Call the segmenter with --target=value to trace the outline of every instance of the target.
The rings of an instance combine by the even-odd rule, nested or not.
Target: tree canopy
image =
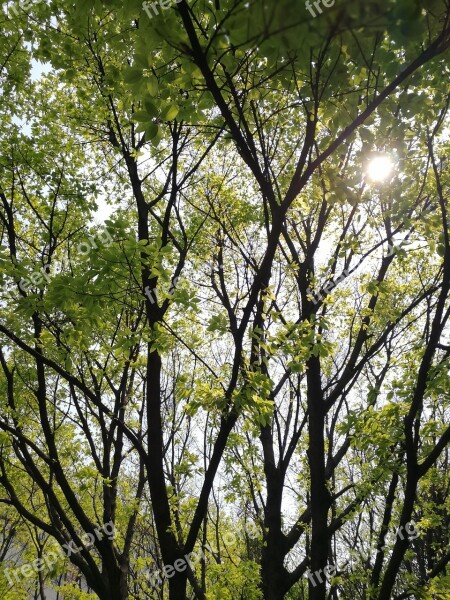
[[[0,485],[0,596],[8,600],[64,598],[71,600],[333,600],[450,599],[450,459],[450,345],[449,88],[450,7],[448,0],[322,1],[270,0],[48,1],[18,0],[2,4],[0,51]]]

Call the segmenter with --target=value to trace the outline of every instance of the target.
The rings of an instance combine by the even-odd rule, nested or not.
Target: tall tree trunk
[[[185,572],[181,573],[176,572],[174,576],[169,579],[169,600],[186,600],[187,596],[186,597],[187,578]]]
[[[330,495],[326,485],[325,458],[325,441],[324,437],[325,421],[325,409],[321,385],[320,365],[319,358],[313,356],[309,361],[307,374],[308,390],[309,432],[308,457],[311,482],[311,543],[309,589],[308,600],[326,600],[326,579],[324,571],[327,565],[328,551],[328,543],[327,522],[330,503]]]
[[[275,456],[273,450],[273,440],[271,426],[262,427],[260,438],[263,446],[265,475],[267,488],[267,498],[265,510],[265,527],[266,531],[265,542],[262,550],[261,569],[262,588],[265,600],[283,600],[285,591],[286,575],[284,567],[285,547],[281,526],[281,509],[283,489],[283,475],[280,467],[275,464]]]

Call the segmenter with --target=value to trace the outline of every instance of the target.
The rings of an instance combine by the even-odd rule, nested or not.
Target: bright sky
[[[32,59],[31,77],[33,81],[35,81],[39,80],[42,75],[50,72],[51,70],[51,65],[48,63],[43,63],[39,61],[33,60]]]

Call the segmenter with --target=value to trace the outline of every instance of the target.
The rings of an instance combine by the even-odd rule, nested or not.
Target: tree
[[[277,600],[291,596],[319,600],[355,595],[372,600],[445,594],[448,556],[442,542],[448,534],[447,499],[448,393],[450,261],[447,154],[449,8],[445,2],[387,2],[383,8],[351,2],[327,8],[316,18],[291,0],[265,4],[235,0],[178,2],[149,14],[139,2],[43,2],[4,19],[13,45],[3,44],[3,68],[15,101],[2,104],[1,210],[3,290],[0,326],[3,405],[0,485],[18,514],[63,545],[73,541],[80,550],[68,556],[100,599],[211,597]],[[370,159],[394,153],[397,162],[388,184],[371,181],[362,173]],[[53,72],[37,82],[15,75],[33,56],[52,64]],[[139,571],[143,563],[167,571],[154,591]],[[97,200],[107,201],[113,212],[102,228],[92,223]],[[116,526],[116,540],[96,536],[88,545],[85,536],[109,521]],[[186,556],[213,541],[216,547],[195,566]],[[226,543],[223,535],[233,521],[241,543]],[[243,524],[255,522],[261,535],[250,540]],[[31,126],[24,132],[10,119],[11,111]]]

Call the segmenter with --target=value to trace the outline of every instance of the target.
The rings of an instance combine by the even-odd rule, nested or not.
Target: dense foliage
[[[47,597],[51,588],[70,600],[283,600],[450,598],[450,481],[449,477],[450,403],[449,75],[450,13],[449,0],[321,1],[316,16],[299,0],[162,0],[153,4],[136,1],[21,1],[2,4],[0,50],[0,554],[0,597],[10,600]],[[394,169],[384,181],[369,178],[371,161],[388,157]]]

